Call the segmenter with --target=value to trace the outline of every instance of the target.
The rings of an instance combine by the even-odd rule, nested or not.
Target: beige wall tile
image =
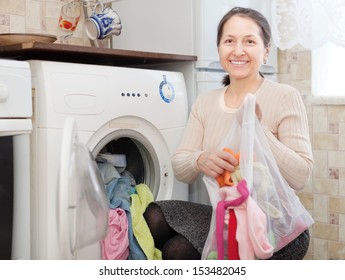
[[[280,83],[289,84],[290,80],[290,75],[288,74],[283,74],[279,73],[278,76],[278,80]]]
[[[27,0],[26,17],[26,28],[33,30],[37,30],[39,33],[42,29],[41,22],[42,21],[41,14],[41,3],[36,1],[29,1]]]
[[[313,129],[313,133],[328,133],[328,111],[327,106],[313,106]]]
[[[339,241],[344,242],[345,242],[345,214],[339,214]]]
[[[316,238],[324,239],[325,240],[329,240],[338,241],[339,235],[339,226],[337,225],[333,225],[325,223],[320,223],[316,222],[313,227],[313,236]]]
[[[332,212],[345,214],[345,198],[337,197],[339,196],[333,197],[333,196],[329,198],[329,211]]]
[[[297,70],[296,68],[297,79],[303,80],[307,80],[310,79],[311,75],[311,66],[310,68],[311,62],[311,52],[309,51],[302,51],[297,53]]]
[[[329,175],[329,179],[339,179],[339,169],[337,168],[330,168],[328,169]]]
[[[345,243],[343,242],[338,242],[330,241],[329,244],[329,259],[339,259],[344,260],[345,258]]]
[[[298,196],[301,202],[306,209],[313,210],[314,206],[313,205],[314,197],[312,193],[299,193]]]
[[[311,255],[313,255],[314,249],[314,239],[311,239],[309,244],[308,251],[307,253]],[[310,235],[311,233],[311,231],[309,230]]]
[[[73,35],[71,38],[71,42],[69,42],[73,45],[79,45],[83,44],[83,40],[82,38],[78,38]]]
[[[339,172],[339,195],[343,197],[345,197],[345,169],[340,169]]]
[[[338,195],[339,191],[338,190],[338,180],[332,179],[322,179],[314,178],[313,183],[314,183],[313,188],[314,194],[332,195],[334,196]]]
[[[314,160],[313,173],[313,177],[316,178],[328,178],[328,155],[327,151],[321,151],[317,150],[316,152],[314,149],[313,154]]]
[[[311,80],[309,79],[306,79],[298,81],[298,89],[302,96],[303,95],[309,97],[310,97],[311,89]],[[312,109],[313,108],[308,106],[307,110],[308,109]],[[309,105],[309,104],[310,103],[306,104]]]
[[[315,221],[315,222],[328,223],[328,196],[324,195],[314,195],[313,202],[314,202],[313,211],[313,217]]]
[[[330,167],[345,168],[345,152],[343,151],[333,150],[335,151],[329,151],[328,154],[328,166]]]
[[[24,16],[25,14],[25,0],[1,0],[0,3],[0,11],[6,13],[12,14],[15,15],[19,15]]]
[[[45,28],[47,33],[52,34],[59,34],[60,32],[58,25],[58,22],[61,8],[62,4],[61,2],[47,2],[45,6],[45,16],[46,14],[44,21]]]
[[[323,239],[314,238],[313,241],[313,259],[318,260],[328,260],[328,241]]]
[[[339,134],[339,123],[329,123],[329,133],[332,134]]]
[[[314,134],[313,137],[313,149],[320,150],[338,150],[339,144],[339,139],[338,135],[334,134]]]
[[[287,56],[288,61],[290,65],[296,64],[297,62],[298,55],[298,51],[297,48],[293,47],[292,49],[288,51]]]
[[[3,27],[8,26],[9,28],[10,24],[10,16],[5,14],[0,14],[0,25],[1,27],[5,26]]]
[[[8,26],[4,26],[0,25],[0,33],[9,33],[10,31],[10,27]]]
[[[313,249],[314,251],[313,239],[311,239],[309,245],[306,255],[304,258],[304,260],[312,260],[313,258]]]
[[[345,123],[339,123],[339,149],[340,151],[344,151],[345,149]]]
[[[80,38],[82,38],[84,33],[84,27],[83,22],[79,22],[77,27],[74,33],[73,37]],[[79,43],[82,44],[82,41]]]
[[[59,33],[58,26],[58,20],[54,19],[45,19],[42,24],[43,26],[43,30],[48,34],[53,34],[57,35]]]
[[[328,117],[330,122],[345,122],[345,106],[328,106]]]
[[[302,194],[306,193],[308,194],[312,194],[313,192],[313,176],[311,176],[309,181],[307,185],[300,191],[297,193]]]
[[[18,15],[25,16],[26,11],[25,9],[27,0],[16,0],[14,1],[10,1],[10,8],[9,13]],[[4,0],[0,0],[2,1]]]
[[[62,6],[60,2],[52,2],[48,1],[50,2],[46,2],[45,7],[45,14],[46,18],[53,19],[55,19],[57,23],[58,22],[58,18],[60,13],[61,6]]]
[[[18,33],[25,32],[26,28],[25,21],[25,16],[10,15],[10,32],[14,33]]]
[[[329,214],[328,219],[328,223],[331,224],[335,225],[339,225],[339,214],[337,213],[332,213],[328,212]]]
[[[17,1],[9,0],[0,0],[0,33],[17,32],[21,32],[42,33],[46,34],[59,35],[60,31],[58,27],[58,20],[61,6],[70,0],[15,0]],[[91,43],[84,31],[83,27],[84,17],[82,16],[78,27],[70,41],[70,44],[91,46]],[[106,40],[107,43],[110,40]]]
[[[298,79],[298,73],[297,75],[298,70],[297,72],[298,67],[296,63],[291,63],[289,67],[290,77],[291,80],[294,81],[297,79]],[[292,82],[288,83],[291,84],[291,83]]]
[[[12,0],[13,1],[9,0],[3,0],[1,1],[0,2],[0,11],[3,13],[9,13],[10,7],[10,3],[14,1]]]

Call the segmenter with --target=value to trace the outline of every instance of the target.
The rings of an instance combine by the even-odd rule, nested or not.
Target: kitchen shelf
[[[9,45],[4,45],[0,46],[0,58],[6,59],[25,60],[44,60],[90,64],[120,66],[139,66],[165,63],[188,62],[192,62],[197,60],[197,56],[148,52],[104,48],[70,45],[53,43],[31,42]]]

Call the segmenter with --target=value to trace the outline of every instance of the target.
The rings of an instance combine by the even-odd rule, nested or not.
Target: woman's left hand
[[[197,161],[197,164],[201,172],[205,173],[204,174],[215,178],[222,174],[226,170],[230,172],[234,171],[236,166],[239,164],[237,160],[234,156],[229,153],[222,150],[218,150],[216,151],[204,151],[199,157]]]

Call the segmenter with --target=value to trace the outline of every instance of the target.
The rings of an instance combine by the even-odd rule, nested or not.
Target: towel
[[[155,247],[154,240],[152,236],[149,228],[143,216],[143,212],[144,213],[149,203],[153,202],[153,195],[151,191],[147,185],[143,184],[140,184],[135,187],[136,193],[131,195],[131,206],[130,206],[132,218],[132,223],[134,235],[142,249],[148,260],[161,260],[162,258],[161,251]]]

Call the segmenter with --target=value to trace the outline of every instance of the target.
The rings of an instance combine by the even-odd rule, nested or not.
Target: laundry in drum
[[[126,168],[127,164],[126,155],[124,154],[118,154],[104,153],[106,154],[101,153],[97,156],[101,159],[103,159],[105,160],[116,168],[119,173],[122,173]]]
[[[134,187],[137,183],[137,182],[134,176],[130,171],[126,170],[127,164],[126,154],[122,154],[100,153],[97,157],[96,159],[98,167],[101,172],[101,174],[105,184],[109,183],[111,180],[115,178],[126,177],[130,180],[130,184]]]

